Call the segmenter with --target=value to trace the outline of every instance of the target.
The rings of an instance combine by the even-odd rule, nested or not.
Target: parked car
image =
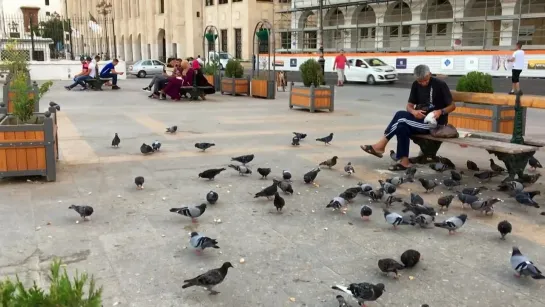
[[[217,61],[219,70],[224,70],[226,66],[228,61],[234,57],[230,54],[226,52],[219,52],[209,51],[209,59],[211,61]],[[208,59],[205,59],[205,61],[208,60]]]
[[[156,60],[140,60],[129,66],[127,74],[130,75],[134,75],[140,78],[144,78],[148,75],[154,75],[161,74],[164,70],[165,64],[160,61]]]
[[[394,67],[389,65],[377,58],[362,58],[360,59],[352,58],[347,60],[351,67],[344,70],[345,76],[345,81],[361,82],[365,82],[368,84],[382,83],[384,82],[393,83],[398,80],[398,74]]]

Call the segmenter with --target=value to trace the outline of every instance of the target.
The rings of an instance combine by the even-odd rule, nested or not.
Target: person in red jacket
[[[338,79],[337,84],[339,86],[343,86],[344,82],[344,73],[345,67],[349,68],[349,64],[347,61],[347,59],[344,54],[344,50],[342,49],[341,48],[340,54],[336,56],[335,60],[334,61],[333,70],[337,70]]]

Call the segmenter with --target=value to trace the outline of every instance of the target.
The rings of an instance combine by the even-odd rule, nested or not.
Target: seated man
[[[117,86],[117,75],[122,75],[125,73],[123,72],[118,72],[115,70],[115,66],[119,63],[118,59],[114,59],[113,61],[105,65],[102,69],[100,73],[100,78],[112,78],[112,85],[113,83],[112,89],[115,90],[121,89]]]
[[[429,134],[431,128],[429,124],[424,123],[424,119],[429,112],[433,112],[438,125],[446,125],[448,122],[448,114],[455,110],[456,106],[452,101],[452,97],[448,85],[443,81],[431,76],[430,70],[427,65],[418,65],[414,70],[414,75],[416,79],[412,85],[406,109],[406,111],[398,111],[386,129],[383,136],[378,142],[373,145],[364,145],[360,146],[364,151],[377,157],[382,158],[387,144],[394,135],[397,136],[397,149],[396,153],[397,163],[388,169],[392,171],[405,170],[410,167],[408,158],[409,154],[410,136],[414,134]]]
[[[174,69],[174,67],[176,63],[176,59],[174,58],[169,58],[167,62],[167,65],[165,66],[162,74],[154,76],[154,77],[148,86],[143,88],[142,90],[149,92],[153,92],[154,93],[159,91],[160,89],[159,87],[160,81],[165,80],[169,77],[173,75]],[[151,97],[153,94],[149,96]]]
[[[78,84],[82,86],[81,90],[86,90],[87,88],[85,81],[86,80],[92,78],[89,76],[90,72],[89,68],[89,64],[93,60],[89,57],[86,59],[82,57],[81,56],[80,60],[82,64],[82,71],[76,75],[74,77],[74,82],[73,84],[69,86],[65,86],[65,89],[70,90],[77,86]]]

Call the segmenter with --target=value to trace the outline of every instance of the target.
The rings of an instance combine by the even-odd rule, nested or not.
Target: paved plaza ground
[[[33,280],[44,286],[49,263],[56,257],[62,258],[70,272],[77,270],[90,272],[104,288],[104,306],[167,307],[196,306],[337,306],[333,284],[359,282],[385,283],[386,293],[368,306],[417,307],[425,303],[432,307],[545,306],[545,282],[514,278],[509,261],[512,246],[516,245],[545,271],[545,217],[538,214],[545,209],[523,208],[505,195],[486,190],[481,197],[494,195],[504,199],[493,216],[483,216],[466,208],[469,219],[458,235],[450,236],[445,229],[423,229],[407,225],[393,232],[383,218],[380,204],[372,204],[374,211],[368,223],[359,218],[359,206],[369,201],[359,195],[346,215],[324,209],[330,199],[361,181],[376,184],[377,179],[388,177],[389,158],[377,159],[362,152],[358,145],[371,143],[380,136],[394,111],[405,107],[408,89],[350,85],[336,90],[336,109],[334,113],[312,113],[288,109],[288,93],[280,93],[274,101],[250,98],[213,95],[207,101],[196,103],[149,100],[141,89],[150,79],[121,81],[121,91],[86,92],[65,91],[59,81],[40,103],[42,111],[51,99],[59,104],[59,143],[61,154],[56,183],[22,179],[0,181],[0,276],[18,276],[28,284]],[[270,184],[273,177],[280,178],[283,168],[293,172],[295,194],[287,197],[283,214],[277,214],[271,201],[253,198],[254,194]],[[220,295],[210,296],[201,288],[180,289],[184,280],[220,266],[224,261],[231,261],[235,267],[217,289]],[[408,248],[419,250],[424,258],[414,269],[403,271],[399,280],[382,275],[376,265],[379,258],[396,258]],[[211,181],[196,178],[198,173],[209,168],[226,167],[232,156],[254,153],[253,175],[242,177],[230,168]],[[468,157],[486,169],[490,157],[486,151],[444,144],[441,152],[464,170]],[[219,203],[209,206],[197,225],[185,217],[169,212],[170,207],[202,203],[210,189],[219,193]],[[198,231],[219,241],[220,250],[207,250],[199,258],[188,245],[190,231]],[[339,156],[338,166],[320,171],[315,186],[302,184],[302,175],[333,155]],[[545,137],[545,113],[529,110],[527,127],[528,134]],[[441,187],[427,196],[419,184],[402,185],[397,193],[404,197],[414,190],[432,204],[447,190]],[[80,216],[68,208],[71,204],[90,205],[96,209],[89,222],[76,223]],[[506,218],[513,224],[513,234],[501,241],[495,225]],[[140,144],[162,141],[161,152],[144,157],[139,150]],[[298,148],[290,145],[293,130],[309,134]],[[436,217],[439,221],[462,212],[459,202],[454,202],[449,211]],[[194,142],[213,142],[217,145],[204,153],[194,148]],[[336,133],[330,147],[313,140],[332,132]],[[273,170],[268,180],[259,180],[257,167],[269,167]],[[417,175],[429,178],[442,178],[421,165]],[[344,176],[342,168],[351,161],[357,171],[352,177]],[[135,189],[134,176],[146,178],[145,190]],[[109,147],[115,132],[122,140],[119,149]],[[178,134],[165,135],[165,126],[178,125]],[[482,185],[470,176],[464,178],[464,185],[477,186]],[[545,163],[545,154],[540,150],[535,156]],[[542,179],[532,187],[543,192]],[[493,187],[501,180],[496,178],[488,186]],[[401,204],[396,204],[393,210],[401,212]],[[411,149],[415,155],[419,149],[413,145]],[[543,195],[535,199],[545,204]]]

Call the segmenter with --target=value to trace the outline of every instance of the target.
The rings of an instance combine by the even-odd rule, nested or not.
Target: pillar
[[[184,50],[182,45],[183,44],[179,42],[178,44],[177,42],[177,56],[180,57],[184,54]],[[208,58],[208,56],[206,53],[206,57],[204,54],[203,56],[204,58]]]
[[[452,24],[451,35],[451,46],[455,48],[458,47],[458,48],[463,46],[463,24],[460,22],[453,22]],[[464,17],[464,9],[463,3],[460,3],[456,2],[453,8],[454,13],[453,16],[455,20],[460,19]],[[460,40],[460,44],[456,44],[456,40]]]
[[[412,25],[410,34],[409,39],[410,37],[410,42],[409,46],[412,48],[416,48],[420,47],[420,32],[421,26],[419,25]],[[412,13],[412,21],[416,22],[421,20],[421,14],[420,10],[416,11],[416,8]]]
[[[384,23],[384,19],[386,12],[387,8],[387,4],[385,3],[378,3],[376,4],[370,4],[375,13],[376,19],[376,30],[375,45],[375,49],[380,49],[384,48],[384,27],[381,25]]]
[[[172,40],[169,36],[169,34],[168,36],[165,29],[165,38],[166,44],[165,49],[166,58],[163,60],[167,61],[165,59],[170,57],[173,55],[173,51]]]
[[[500,27],[500,33],[499,46],[513,46],[517,39],[518,27],[518,22],[513,20],[502,20]],[[515,11],[516,1],[504,0],[502,4],[502,15],[507,16],[514,15]]]

